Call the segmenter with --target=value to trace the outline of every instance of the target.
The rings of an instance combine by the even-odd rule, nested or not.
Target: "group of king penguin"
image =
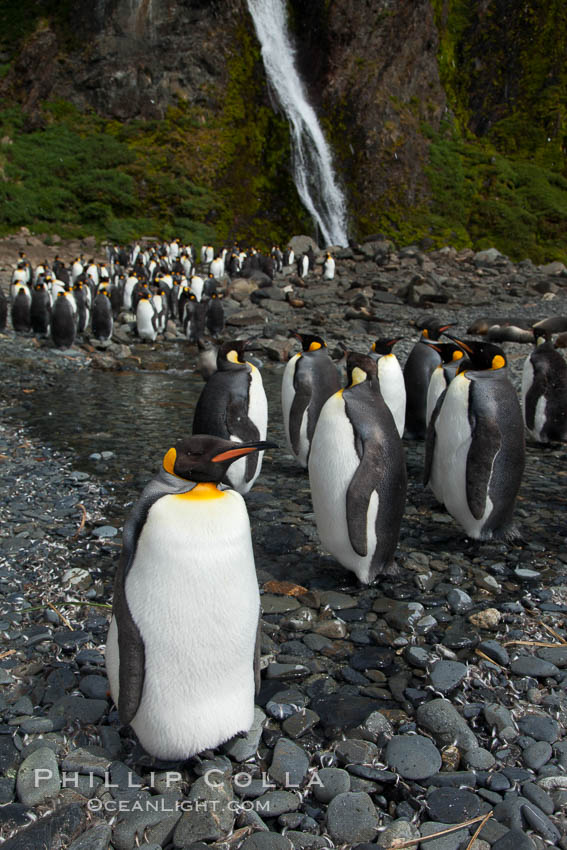
[[[180,238],[169,242],[158,242],[143,246],[137,243],[128,247],[111,245],[107,249],[107,261],[99,263],[79,255],[68,267],[58,256],[52,264],[46,261],[33,268],[25,254],[21,251],[10,285],[10,312],[13,328],[17,333],[30,331],[39,336],[50,337],[57,348],[69,348],[80,334],[89,331],[96,341],[103,343],[111,340],[115,322],[119,315],[132,321],[140,340],[153,342],[166,332],[168,320],[181,327],[189,342],[198,344],[208,335],[217,339],[224,329],[223,282],[225,275],[246,277],[258,271],[272,279],[275,273],[297,262],[291,247],[282,252],[276,244],[268,254],[252,248],[244,249],[237,243],[217,251],[210,245],[202,245],[199,258],[193,244],[182,244]],[[0,290],[0,328],[5,327],[8,307]],[[325,261],[325,277],[334,277],[334,260],[329,252]],[[309,257],[305,253],[298,260]]]
[[[407,477],[403,439],[425,439],[425,483],[472,539],[513,535],[512,515],[525,463],[525,429],[537,441],[567,440],[567,365],[549,339],[556,329],[553,319],[538,323],[533,330],[535,347],[524,365],[521,402],[508,375],[506,355],[496,343],[455,337],[448,324],[432,317],[421,324],[421,334],[402,369],[392,350],[399,338],[376,340],[368,353],[346,352],[346,386],[322,336],[295,332],[301,347],[284,368],[281,390],[283,421],[288,447],[298,464],[308,472],[317,527],[322,546],[365,585],[384,574],[396,575],[394,559],[406,499]],[[217,360],[195,406],[192,435],[166,451],[159,474],[147,485],[124,526],[122,553],[116,579],[113,612],[106,648],[106,661],[111,690],[122,723],[131,725],[143,747],[157,759],[179,761],[218,745],[251,728],[260,675],[260,602],[245,498],[261,471],[263,452],[277,447],[267,440],[268,406],[259,368],[246,357],[254,341],[229,339],[218,347]]]

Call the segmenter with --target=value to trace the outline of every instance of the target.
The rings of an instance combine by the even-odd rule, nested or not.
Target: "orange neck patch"
[[[221,498],[225,495],[222,491],[218,490],[216,485],[212,483],[198,483],[194,488],[187,492],[179,494],[177,494],[177,498],[192,500],[208,500]]]

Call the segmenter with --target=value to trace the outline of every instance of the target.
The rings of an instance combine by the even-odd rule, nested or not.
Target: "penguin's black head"
[[[246,339],[244,340],[237,340],[224,342],[219,349],[217,357],[217,369],[224,370],[246,365],[245,354],[245,350],[248,346],[250,340]]]
[[[450,343],[440,343],[431,343],[431,347],[436,350],[439,354],[443,363],[449,363],[457,360],[461,360],[464,356],[464,353],[461,347],[454,342]]]
[[[452,326],[452,323],[444,323],[436,317],[428,317],[425,321],[421,322],[417,325],[422,331],[422,337],[431,340],[438,340],[441,334],[445,332],[448,328]]]
[[[346,366],[347,370],[348,385],[352,386],[362,382],[368,379],[376,378],[376,362],[369,356],[353,352],[349,352],[347,356]]]
[[[185,480],[201,483],[221,483],[231,463],[253,452],[271,448],[276,448],[276,444],[266,441],[259,441],[244,443],[238,443],[220,438],[207,435],[195,435],[180,442],[166,453],[163,460],[163,468],[167,472]]]
[[[301,334],[296,332],[292,332],[292,335],[299,339],[302,345],[303,352],[310,352],[326,348],[327,347],[325,341],[319,336],[307,334]]]
[[[386,355],[391,353],[393,346],[402,338],[382,339],[378,339],[373,343],[371,348],[374,353],[382,355]]]
[[[504,368],[507,364],[507,360],[503,351],[500,347],[492,343],[473,341],[462,341],[452,337],[454,341],[463,351],[467,355],[459,366],[458,370],[458,374],[460,374],[468,369],[481,370],[496,370]]]

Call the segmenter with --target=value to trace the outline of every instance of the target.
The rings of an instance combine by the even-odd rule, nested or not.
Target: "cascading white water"
[[[292,145],[294,178],[300,198],[317,225],[326,245],[346,246],[348,242],[346,230],[346,203],[342,192],[336,182],[332,165],[331,154],[318,122],[315,112],[308,102],[294,62],[294,53],[288,33],[284,0],[246,0],[262,50],[262,56],[267,76],[289,121]]]

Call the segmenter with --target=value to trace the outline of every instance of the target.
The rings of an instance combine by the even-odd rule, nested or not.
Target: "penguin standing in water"
[[[124,526],[122,552],[115,582],[113,613],[106,644],[106,664],[111,693],[123,724],[130,724],[147,752],[158,759],[184,760],[206,749],[216,747],[238,733],[251,729],[254,712],[254,695],[259,689],[259,631],[260,603],[248,517],[243,498],[232,489],[218,489],[233,462],[274,445],[265,441],[239,444],[209,436],[197,435],[183,441],[166,453],[159,475],[147,485]]]
[[[267,432],[268,411],[267,400],[259,370],[243,358],[248,340],[227,341],[220,346],[217,356],[217,371],[210,376],[200,395],[196,406],[193,423],[193,434],[210,434],[239,443],[265,439]],[[236,461],[227,472],[228,483],[241,494],[249,492],[261,470],[263,453],[259,452]]]
[[[405,424],[406,404],[406,389],[402,370],[398,360],[392,351],[393,347],[401,338],[379,339],[373,343],[369,356],[376,361],[376,370],[382,396],[394,418],[399,435],[403,436]]]
[[[521,409],[516,392],[507,374],[506,359],[501,348],[491,343],[459,342],[468,358],[462,360],[457,374],[440,397],[431,418],[427,432],[424,481],[471,538],[484,539],[513,536],[512,517],[525,463],[524,427]]]
[[[556,441],[567,442],[567,362],[551,343],[551,333],[544,329],[534,327],[535,349],[525,361],[522,376],[522,406],[525,425],[530,437],[537,442],[544,443]]]
[[[362,583],[370,583],[380,574],[396,574],[394,559],[406,497],[407,475],[403,446],[392,415],[381,395],[377,378],[375,362],[368,356],[350,353],[347,359],[347,370],[350,386],[332,395],[323,406],[312,441],[308,467],[314,511],[321,544],[345,567],[354,572]]]
[[[339,373],[328,353],[325,341],[319,336],[295,333],[302,345],[302,352],[293,355],[286,365],[283,376],[281,392],[284,427],[287,441],[290,450],[303,468],[307,468],[312,439],[321,409],[329,397],[340,389]]]
[[[56,348],[67,348],[72,346],[75,340],[77,327],[76,312],[74,308],[74,299],[72,300],[65,291],[59,291],[52,306],[50,329],[51,337]]]
[[[441,334],[452,325],[431,317],[423,326],[421,337],[411,351],[405,364],[403,372],[406,389],[406,414],[405,421],[406,437],[413,439],[424,439],[427,430],[426,415],[427,395],[430,379],[434,370],[441,362],[440,354],[428,342],[438,340]]]

